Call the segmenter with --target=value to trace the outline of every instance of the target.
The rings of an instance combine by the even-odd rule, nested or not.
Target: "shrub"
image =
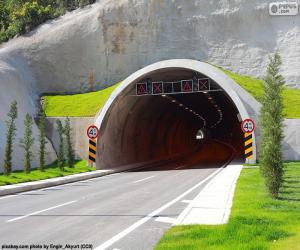
[[[33,155],[32,156],[31,148],[34,142],[33,134],[32,131],[32,127],[33,123],[32,118],[29,114],[27,114],[24,121],[24,129],[25,127],[24,134],[24,138],[20,141],[21,143],[21,147],[23,147],[24,151],[24,172],[26,173],[30,173],[31,165],[31,159]]]
[[[4,158],[3,171],[4,175],[10,175],[12,168],[12,159],[13,145],[13,141],[15,137],[16,133],[16,128],[15,121],[18,115],[17,102],[15,101],[14,100],[11,104],[9,113],[7,114],[8,118],[6,122],[7,126],[6,141],[5,154]]]
[[[283,103],[282,92],[284,83],[284,79],[279,73],[281,62],[280,54],[275,53],[274,57],[271,58],[267,70],[267,75],[264,80],[264,93],[262,99],[261,118],[261,138],[260,161],[260,166],[261,172],[265,178],[265,182],[269,192],[273,198],[277,198],[282,181],[283,171],[283,164],[281,146],[283,135]]]

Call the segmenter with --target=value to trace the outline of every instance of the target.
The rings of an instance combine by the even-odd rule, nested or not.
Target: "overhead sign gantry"
[[[190,79],[177,81],[173,82],[169,82],[159,81],[153,82],[149,79],[148,79],[144,82],[142,82],[136,83],[136,96],[151,95],[172,94],[191,93],[200,92],[211,91],[211,87],[210,80],[209,78],[198,78],[194,77],[196,78]]]

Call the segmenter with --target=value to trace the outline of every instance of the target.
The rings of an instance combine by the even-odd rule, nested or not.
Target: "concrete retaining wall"
[[[286,119],[284,123],[285,125],[284,132],[285,136],[283,146],[283,150],[284,158],[287,160],[295,160],[300,161],[300,119]]]
[[[92,117],[71,117],[70,120],[72,131],[72,136],[73,140],[72,141],[74,149],[76,159],[83,159],[87,160],[88,158],[88,138],[86,134],[86,130],[88,126],[94,123],[94,118]],[[65,117],[50,117],[48,118],[47,119],[47,136],[52,143],[56,151],[57,152],[58,152],[59,142],[59,138],[58,134],[56,130],[56,121],[60,119],[63,125],[66,119]]]
[[[286,119],[284,123],[285,124],[284,133],[285,135],[283,145],[283,151],[284,159],[294,161],[300,161],[300,119]],[[88,150],[88,139],[86,135],[86,128],[90,125],[94,123],[94,117],[74,117],[70,118],[71,126],[73,130],[73,143],[76,159],[83,159],[87,160]],[[62,117],[51,117],[47,119],[47,135],[53,144],[57,151],[59,143],[58,139],[58,135],[55,129],[56,120],[59,119],[64,123],[66,118]],[[257,135],[256,139],[261,139]]]

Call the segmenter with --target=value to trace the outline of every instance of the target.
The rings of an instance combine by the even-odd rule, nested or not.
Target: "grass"
[[[261,101],[261,100],[263,93],[263,81],[252,77],[239,75],[231,72],[227,70],[220,68],[222,70],[230,77],[247,91],[254,96],[254,97],[257,101]],[[300,89],[294,89],[285,87],[283,90],[283,97],[284,111],[283,111],[286,118],[300,118],[300,108],[299,110],[300,102]]]
[[[285,164],[286,168],[286,172],[283,186],[281,189],[279,200],[273,200],[267,195],[263,181],[258,168],[249,168],[243,169],[236,188],[232,212],[229,223],[224,225],[210,226],[195,225],[191,226],[176,226],[167,231],[154,250],[185,250],[183,249],[196,250],[202,249],[209,250],[269,250],[287,250],[291,249],[296,250],[300,250],[300,162],[290,162]]]
[[[42,98],[44,105],[46,116],[51,117],[61,116],[66,117],[66,116],[73,117],[84,117],[95,116],[102,106],[104,105],[111,93],[119,84],[117,84],[100,91],[82,94],[68,95],[44,95]],[[263,93],[263,81],[249,76],[245,76],[233,73],[227,70],[220,68],[222,70],[242,87],[256,98],[257,102],[261,100]],[[283,92],[284,106],[284,113],[287,118],[300,118],[300,89],[284,88]]]
[[[87,165],[85,161],[81,160],[82,161],[76,161],[75,166],[74,168],[65,167],[65,171],[62,171],[57,167],[55,163],[48,166],[46,167],[44,172],[41,172],[41,171],[37,169],[33,169],[29,174],[25,174],[23,171],[15,171],[9,176],[5,176],[2,174],[0,174],[0,186],[27,182],[40,180],[58,177],[66,176],[79,173],[89,172],[95,170],[95,168],[89,167]]]
[[[249,76],[245,76],[234,73],[229,71],[222,68],[219,68],[237,83],[252,95],[258,101],[260,101],[263,94],[263,81]]]
[[[105,103],[109,97],[112,92],[119,84],[116,84],[112,86],[100,91],[92,92],[83,94],[65,95],[45,95],[42,97],[42,101],[46,115],[46,116],[51,117],[61,116],[76,117],[84,117],[95,116],[96,114]]]

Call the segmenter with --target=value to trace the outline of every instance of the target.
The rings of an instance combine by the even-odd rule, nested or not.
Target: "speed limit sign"
[[[255,124],[253,120],[251,119],[247,119],[243,120],[243,121],[241,125],[241,128],[244,133],[252,133],[255,129]]]
[[[95,139],[97,138],[99,134],[99,130],[98,129],[95,125],[92,125],[88,127],[87,132],[87,136],[91,139]]]

